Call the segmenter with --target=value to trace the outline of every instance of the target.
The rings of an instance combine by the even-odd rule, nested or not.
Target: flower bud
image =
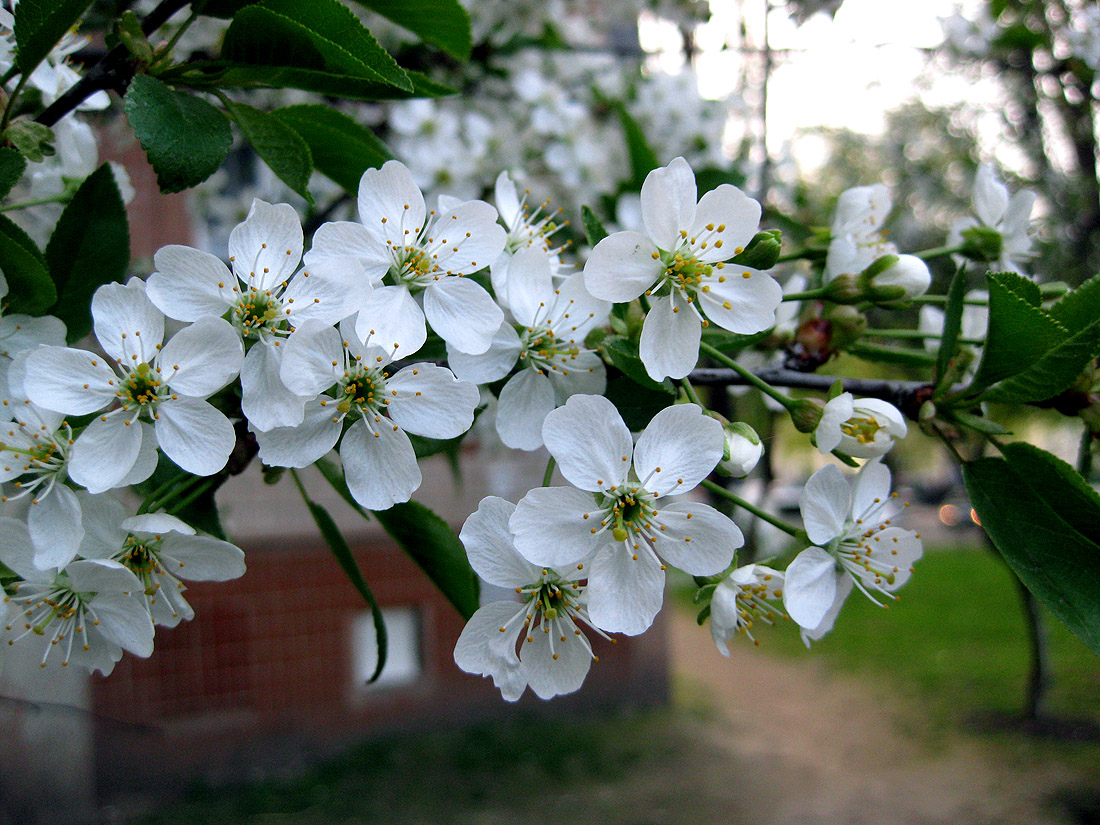
[[[826,300],[840,304],[854,304],[866,299],[864,289],[854,275],[848,274],[840,274],[824,285],[823,296]]]
[[[716,468],[720,473],[740,478],[749,474],[757,464],[763,452],[763,445],[758,435],[753,428],[742,422],[732,422],[725,426],[725,440],[723,457]]]
[[[853,306],[845,306],[830,306],[825,309],[823,316],[831,325],[832,336],[830,343],[831,348],[835,350],[842,350],[860,338],[867,328],[867,319],[865,315]]]
[[[876,303],[888,303],[911,299],[925,293],[931,284],[931,274],[925,262],[915,255],[885,255],[875,261],[860,274],[859,283],[864,289],[866,298]]]
[[[883,455],[892,448],[895,441],[905,437],[907,433],[907,427],[903,416],[899,410],[891,404],[880,399],[868,398],[857,399],[850,393],[846,392],[828,401],[815,432],[815,439],[820,452],[827,453],[837,450],[856,458],[870,458]]]
[[[984,226],[974,226],[962,232],[962,246],[959,253],[967,258],[981,262],[991,262],[998,261],[1002,255],[1003,245],[1003,236],[995,229]]]
[[[781,231],[777,229],[758,232],[749,242],[742,252],[736,255],[731,261],[736,264],[766,271],[775,265],[780,255],[781,247]]]
[[[797,430],[804,433],[811,433],[815,431],[822,417],[824,405],[820,400],[813,398],[796,399],[789,409],[792,422]]]

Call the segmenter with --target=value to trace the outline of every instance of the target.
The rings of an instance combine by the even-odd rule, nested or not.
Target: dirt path
[[[728,752],[741,775],[732,781],[742,788],[762,789],[737,800],[739,813],[755,825],[932,825],[993,825],[1062,825],[1073,821],[1048,799],[1051,789],[1073,784],[1074,776],[1063,766],[1005,764],[994,750],[964,736],[937,753],[904,735],[898,725],[903,721],[884,685],[874,686],[829,672],[811,662],[791,663],[741,644],[730,644],[731,659],[718,656],[708,636],[687,616],[677,611],[670,624],[674,671],[679,690],[710,703],[726,725],[710,726],[711,745]]]

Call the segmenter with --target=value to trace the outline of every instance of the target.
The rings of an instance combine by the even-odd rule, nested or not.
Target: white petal
[[[816,629],[832,605],[837,591],[838,575],[835,559],[819,547],[809,547],[802,551],[787,568],[783,600],[785,609],[792,619],[803,628]]]
[[[121,550],[126,539],[127,531],[120,526],[127,515],[127,510],[114,496],[106,494],[94,495],[80,493],[82,512],[82,525],[84,529],[84,538],[79,549],[79,555],[85,558],[110,558]]]
[[[598,299],[613,302],[624,302],[633,300],[655,284],[663,271],[665,266],[654,256],[659,251],[651,240],[640,232],[617,232],[601,240],[592,251],[584,267],[585,282],[589,292]]]
[[[113,359],[129,365],[152,361],[164,336],[164,316],[147,298],[141,281],[133,280],[127,285],[115,283],[106,284],[98,288],[92,298],[91,306],[96,337],[105,352]]]
[[[736,254],[737,247],[745,247],[755,234],[759,226],[761,211],[760,204],[738,188],[729,184],[723,184],[704,194],[698,203],[693,224],[689,229],[689,238],[696,238],[699,243],[691,243],[699,259],[705,262],[724,261]],[[705,242],[706,248],[700,245]]]
[[[575,395],[565,404],[547,415],[543,427],[543,439],[547,448],[554,457],[563,476],[576,487],[595,492],[619,485],[626,480],[629,471],[633,445],[630,433],[613,404],[604,397]]]
[[[435,438],[453,438],[467,431],[473,423],[473,414],[480,401],[480,394],[475,384],[459,380],[446,368],[425,363],[404,368],[386,381],[386,390],[391,399],[387,410],[394,423],[414,434]]]
[[[158,442],[163,452],[182,469],[193,474],[203,476],[215,474],[224,467],[235,443],[235,436],[233,426],[225,415],[205,401],[182,397],[176,400],[166,401],[159,406],[155,430]]]
[[[284,315],[296,327],[311,318],[329,324],[335,324],[358,311],[365,303],[373,288],[366,270],[358,260],[350,256],[321,258],[294,276],[281,297]]]
[[[639,343],[639,354],[649,376],[659,382],[666,377],[677,379],[685,377],[696,365],[701,337],[701,321],[683,296],[677,292],[670,296],[665,296],[657,300],[645,318]]]
[[[553,385],[558,402],[563,403],[575,394],[603,395],[606,389],[606,368],[601,358],[593,352],[581,350],[575,355],[563,360],[563,367],[548,372],[547,376]]]
[[[371,422],[375,430],[371,432],[364,421],[356,422],[345,434],[341,444],[340,453],[349,489],[357,501],[366,508],[374,510],[389,509],[393,504],[407,501],[420,485],[422,478],[412,445],[406,434],[383,418],[381,422]]]
[[[710,292],[699,291],[698,297],[704,313],[709,320],[725,329],[741,334],[749,334],[768,329],[775,325],[775,313],[782,300],[782,289],[776,280],[766,273],[746,267],[731,264],[722,270],[717,270],[706,280]],[[718,277],[726,277],[724,282],[719,282]],[[750,277],[744,278],[746,272]]]
[[[139,426],[141,433],[141,444],[136,458],[130,470],[115,486],[121,488],[134,485],[146,480],[153,474],[158,463],[160,454],[157,440],[153,426],[144,422],[137,422],[134,426]]]
[[[827,465],[814,473],[807,482],[800,500],[800,506],[807,533],[811,541],[823,545],[844,534],[846,520],[850,512],[851,504],[851,492],[849,484],[843,473],[834,465]]]
[[[1009,203],[1009,197],[1007,187],[997,179],[994,171],[991,165],[984,163],[979,166],[975,178],[973,196],[975,213],[984,225],[988,227],[996,227],[1004,215]]]
[[[891,475],[889,468],[878,460],[874,460],[866,462],[856,475],[852,488],[852,497],[851,512],[854,518],[863,518],[874,511],[882,512],[884,502],[890,501]],[[888,514],[882,516],[880,521],[890,517]]]
[[[28,526],[22,521],[7,517],[0,517],[0,561],[24,580],[41,583],[53,578],[53,571],[45,572],[38,569],[34,563],[36,554],[36,550],[32,542]]]
[[[518,322],[525,326],[532,326],[546,318],[549,306],[554,302],[555,296],[549,255],[542,247],[525,247],[515,253],[509,266],[509,273],[507,283],[507,300],[509,308]]]
[[[661,508],[655,520],[661,527],[655,533],[657,539],[655,550],[663,560],[692,575],[707,576],[719,573],[726,569],[732,561],[735,550],[744,544],[743,535],[734,522],[710,506],[698,502],[680,501]]]
[[[141,428],[136,420],[128,424],[124,413],[120,411],[116,414],[96,418],[78,438],[72,448],[68,469],[71,479],[93,493],[99,493],[120,486],[132,470],[140,454],[143,440]]]
[[[465,353],[478,354],[488,350],[496,333],[504,319],[503,312],[486,291],[472,280],[455,277],[442,277],[427,287],[424,293],[424,313],[433,330],[451,346]]]
[[[237,547],[228,542],[205,536],[189,535],[173,532],[165,537],[161,550],[161,557],[167,569],[174,575],[183,579],[195,581],[226,581],[240,577],[245,571],[244,553]]]
[[[671,251],[680,245],[680,230],[687,230],[694,222],[696,207],[697,192],[694,174],[685,160],[678,156],[668,166],[652,170],[647,176],[641,189],[641,211],[647,233],[662,250]]]
[[[228,248],[234,272],[247,284],[261,291],[267,290],[290,279],[301,259],[303,247],[303,232],[297,212],[287,204],[270,204],[254,198],[246,220],[234,228],[230,234]]]
[[[155,252],[154,261],[155,269],[146,282],[146,295],[160,311],[169,317],[182,321],[194,321],[205,316],[221,317],[237,299],[234,290],[238,283],[237,279],[216,256],[183,245],[168,245]]]
[[[548,624],[545,619],[541,625],[528,631],[528,635],[521,641],[519,652],[526,674],[528,685],[539,698],[546,699],[574,692],[580,688],[589,670],[593,657],[585,642],[575,635],[576,626],[568,618],[560,618]]]
[[[497,432],[505,445],[514,449],[535,450],[542,446],[542,426],[547,415],[555,408],[556,400],[554,388],[549,379],[530,369],[523,369],[506,383],[500,394],[495,423]]]
[[[126,595],[119,593],[99,593],[92,601],[88,609],[98,623],[97,630],[107,639],[139,657],[148,657],[153,651],[154,628],[144,604],[136,595]]]
[[[260,342],[251,347],[243,362],[240,373],[240,381],[242,389],[242,410],[254,428],[261,431],[283,426],[295,426],[301,422],[304,414],[304,406],[309,397],[296,394],[284,385],[280,377],[283,346],[270,345]]]
[[[823,408],[821,418],[815,430],[814,435],[818,450],[823,454],[829,454],[840,445],[844,435],[840,427],[852,417],[854,410],[854,398],[852,394],[845,392],[828,401]]]
[[[589,570],[589,613],[592,623],[607,632],[619,632],[629,635],[637,635],[649,628],[662,605],[665,574],[656,558],[649,552],[637,553],[636,558],[621,544],[610,544],[599,552],[593,560]]]
[[[304,397],[312,397],[333,386],[343,371],[343,347],[340,334],[332,325],[312,319],[300,325],[280,348],[280,359],[279,376],[281,381],[291,392]]]
[[[423,196],[407,167],[398,161],[392,160],[387,162],[379,169],[367,169],[362,176],[358,192],[358,207],[360,219],[366,228],[399,246],[405,246],[409,236],[415,238],[424,224],[426,209]]]
[[[321,265],[329,258],[341,259],[345,257],[352,257],[358,261],[369,279],[373,282],[382,278],[394,262],[392,254],[380,235],[373,233],[361,224],[343,221],[324,223],[314,234],[312,247],[305,257],[306,269]]]
[[[326,396],[307,402],[304,411],[303,423],[294,427],[276,427],[266,431],[255,431],[261,461],[270,466],[302,468],[309,466],[334,448],[341,433],[343,415],[337,411],[335,402]]]
[[[221,318],[205,317],[182,329],[165,344],[157,360],[163,378],[176,393],[196,397],[205,398],[223,387],[238,376],[244,357],[244,350],[240,339],[229,324]]]
[[[582,343],[585,337],[591,329],[606,322],[612,306],[609,302],[593,297],[588,290],[586,277],[583,272],[575,272],[567,277],[557,288],[551,316],[552,327],[556,335],[563,340],[573,343]]]
[[[34,563],[40,569],[61,568],[68,564],[76,555],[84,534],[81,518],[81,506],[75,492],[62,484],[56,484],[47,496],[31,504],[28,514],[28,526],[36,549]]]
[[[912,574],[912,566],[922,556],[923,548],[922,543],[915,532],[891,526],[876,533],[872,540],[865,543],[871,547],[869,558],[881,565],[887,565],[890,569],[887,573],[893,576],[892,582],[872,571],[859,572],[863,582],[873,583],[889,591],[894,591],[906,583]]]
[[[514,537],[516,550],[531,563],[564,570],[584,561],[607,540],[607,534],[599,531],[602,512],[596,508],[592,494],[567,487],[534,487],[518,504],[508,524]]]
[[[101,559],[77,560],[70,564],[65,571],[70,580],[72,589],[79,592],[118,593],[132,593],[141,591],[141,584],[133,573],[117,561]]]
[[[62,413],[78,415],[96,412],[115,400],[118,389],[116,376],[103,357],[87,351],[60,347],[42,347],[28,355],[24,388],[30,400],[39,406]]]
[[[405,286],[382,286],[373,291],[358,314],[355,330],[360,341],[376,345],[389,352],[397,351],[395,358],[407,357],[419,350],[426,340],[425,314]]]
[[[497,259],[503,251],[507,238],[507,231],[498,224],[496,209],[489,204],[479,200],[471,200],[449,209],[440,206],[442,214],[431,230],[439,240],[432,247],[438,257],[435,261],[439,268],[449,274],[471,274],[487,267]]]
[[[854,583],[851,577],[845,576],[837,579],[836,591],[832,603],[821,620],[814,628],[803,628],[800,635],[808,648],[811,640],[819,640],[831,630],[840,611],[847,597],[853,589]]]
[[[505,377],[516,363],[521,349],[520,339],[514,328],[506,320],[498,328],[487,351],[476,355],[464,353],[448,345],[447,350],[448,365],[458,378],[476,383],[488,383]]]
[[[16,313],[7,315],[0,319],[0,355],[13,357],[22,350],[37,348],[40,344],[62,346],[66,343],[66,328],[64,323],[54,316],[35,317]]]
[[[682,493],[694,488],[712,471],[723,455],[724,436],[722,426],[718,421],[708,416],[694,403],[668,406],[654,416],[636,444],[634,459],[636,472],[646,489],[659,495]]]
[[[522,694],[527,683],[524,669],[515,650],[515,642],[518,631],[523,626],[513,621],[517,614],[527,611],[524,606],[516,602],[498,601],[484,605],[473,615],[464,628],[456,644],[454,658],[458,667],[466,672],[480,675],[491,676],[507,701],[517,701]],[[500,631],[505,625],[512,625],[505,633]]]
[[[121,521],[121,526],[124,530],[135,533],[143,533],[151,535],[161,533],[177,532],[187,535],[195,535],[197,531],[177,517],[164,513],[147,513],[128,517]]]
[[[460,538],[465,548],[471,565],[477,574],[488,583],[502,587],[511,588],[532,584],[540,579],[542,569],[522,558],[515,549],[509,526],[509,520],[517,505],[495,496],[488,496],[480,502],[477,510],[467,518],[460,532]]]

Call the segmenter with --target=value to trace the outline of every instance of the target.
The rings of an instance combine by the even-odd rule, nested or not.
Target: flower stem
[[[42,198],[35,200],[27,201],[0,206],[0,212],[16,210],[51,203],[64,203],[70,200],[70,196],[67,192],[66,194]]]
[[[171,57],[172,51],[182,36],[199,16],[197,12],[192,12],[162,49],[160,55],[156,57],[147,69],[152,69]]]
[[[688,378],[680,379],[680,383],[688,399],[693,403],[705,410],[707,409],[700,399],[695,389]]]
[[[943,334],[910,329],[888,329],[869,329],[864,332],[865,335],[901,339],[941,339]],[[982,346],[985,342],[984,339],[975,339],[959,338],[956,343]]]
[[[542,487],[549,487],[556,464],[555,457],[551,456],[548,461],[542,483]]]
[[[709,480],[705,480],[701,483],[705,488],[717,495],[746,510],[762,520],[790,535],[795,537],[800,533],[799,529],[787,523],[741,498],[724,487]]]
[[[700,349],[713,358],[736,372],[749,384],[775,400],[789,411],[795,402],[788,396],[778,391],[769,384],[756,376],[752,372],[710,345],[701,342]]]
[[[783,302],[808,300],[825,298],[825,290],[823,289],[817,289],[785,294],[781,297]]]
[[[951,245],[949,246],[943,246],[917,252],[912,254],[916,257],[926,260],[956,253],[962,250],[962,245]]]

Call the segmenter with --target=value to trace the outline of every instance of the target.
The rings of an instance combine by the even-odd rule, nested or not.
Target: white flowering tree
[[[247,561],[220,529],[212,495],[225,479],[259,460],[272,481],[288,475],[299,488],[326,542],[374,611],[382,672],[386,631],[368,583],[343,538],[296,472],[310,466],[363,515],[371,511],[468,621],[454,653],[459,668],[491,677],[506,700],[569,693],[580,687],[594,657],[590,635],[643,634],[661,610],[667,569],[689,573],[719,652],[761,623],[789,616],[808,645],[828,633],[851,592],[885,605],[918,569],[921,536],[906,526],[883,457],[916,426],[957,458],[983,528],[1032,593],[1100,654],[1100,498],[1075,468],[1013,435],[988,414],[988,405],[1053,406],[1083,418],[1082,469],[1092,452],[1100,343],[1100,282],[1037,284],[1028,277],[1032,193],[1011,191],[985,166],[974,181],[974,216],[931,250],[900,250],[882,232],[892,201],[885,185],[851,187],[840,198],[829,229],[792,249],[756,200],[719,174],[700,175],[680,153],[663,166],[627,103],[604,88],[598,100],[625,135],[624,174],[639,190],[614,217],[608,208],[630,185],[613,186],[567,222],[514,184],[522,169],[498,169],[476,192],[435,175],[427,198],[411,143],[402,162],[345,101],[390,101],[394,143],[411,133],[416,104],[463,97],[413,66],[470,58],[471,20],[456,0],[195,0],[165,0],[114,20],[103,53],[79,74],[70,59],[89,0],[23,0],[1,15],[5,103],[0,131],[0,252],[4,291],[0,376],[5,422],[0,558],[7,610],[1,633],[9,645],[34,645],[44,667],[73,664],[108,673],[123,654],[153,655],[155,629],[191,618],[184,581],[234,579]],[[292,206],[252,197],[217,254],[177,244],[158,250],[151,271],[131,273],[124,175],[98,159],[84,111],[120,108],[166,193],[193,188],[217,175],[235,140],[243,141],[300,203],[331,199],[304,224]],[[514,450],[547,449],[550,463],[519,502],[486,497],[457,533],[412,498],[421,484],[420,458],[454,447],[488,406],[500,441]],[[759,389],[829,462],[806,482],[798,525],[736,495],[725,480],[749,474],[765,448],[756,432],[716,411],[729,385]],[[815,370],[843,350],[880,364],[908,363],[913,380],[816,376]],[[747,559],[731,507],[788,535],[787,549],[769,559]],[[917,346],[866,345],[877,323],[920,307],[920,329],[889,331]],[[515,90],[537,102],[543,127],[571,109],[530,76]],[[392,34],[393,23],[419,40],[389,54],[368,27]],[[931,294],[930,260],[951,261],[954,273],[944,294]],[[479,44],[506,53],[530,36],[518,30],[503,44],[486,35]],[[478,579],[506,588],[506,600],[482,602]],[[134,513],[113,497],[128,488],[142,501]]]

